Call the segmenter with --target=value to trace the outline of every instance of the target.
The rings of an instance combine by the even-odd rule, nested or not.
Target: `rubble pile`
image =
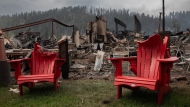
[[[72,42],[72,38],[68,40],[70,41],[68,45],[70,63],[69,78],[76,79],[82,78],[89,79],[108,79],[113,78],[115,69],[111,62],[107,60],[109,59],[107,58],[114,57],[126,57],[130,56],[130,53],[132,53],[136,51],[136,47],[132,46],[129,46],[129,45],[126,40],[124,43],[117,42],[103,43],[81,43],[77,46]],[[129,66],[129,64],[125,64],[124,67]]]
[[[71,60],[71,64],[70,69],[69,78],[74,79],[81,79],[79,78],[88,79],[98,79],[100,78],[105,79],[109,79],[109,77],[113,76],[114,72],[114,68],[111,63],[108,62],[107,57],[108,59],[108,55],[107,53],[102,57],[104,57],[102,61],[101,68],[98,70],[93,69],[95,68],[96,55],[92,52],[91,51],[88,55],[84,56],[83,57],[83,58],[76,56],[72,57]]]

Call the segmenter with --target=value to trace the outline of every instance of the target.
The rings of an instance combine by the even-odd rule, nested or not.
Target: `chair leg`
[[[121,98],[122,94],[122,86],[117,86],[118,90],[117,88],[117,99]]]
[[[168,94],[169,93],[171,89],[169,85],[167,84],[165,84],[165,85],[161,87],[158,91],[158,105],[160,105],[162,101],[162,98],[163,94]]]
[[[33,88],[34,87],[34,83],[29,83],[29,88]]]
[[[161,90],[159,90],[158,93],[158,105],[161,105],[162,99],[162,94],[163,94]]]
[[[30,89],[34,87],[34,83],[30,82],[26,82],[28,83],[23,83],[23,86],[25,86],[29,88]]]
[[[23,94],[22,84],[19,85],[20,96],[24,95]]]
[[[54,91],[58,90],[57,89],[57,86],[55,81],[54,83]]]
[[[134,90],[134,92],[139,90],[141,88],[139,87],[135,87],[131,89],[133,92]]]
[[[58,81],[55,81],[54,84],[54,90],[56,91],[59,85]]]

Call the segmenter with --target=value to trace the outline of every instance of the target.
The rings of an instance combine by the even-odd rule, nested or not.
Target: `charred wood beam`
[[[66,27],[74,27],[74,25],[68,25],[61,22],[55,19],[51,18],[43,20],[30,23],[17,26],[6,28],[5,28],[1,30],[5,32],[9,31],[19,29],[28,27],[37,25],[49,22],[54,22]]]
[[[115,23],[119,24],[120,25],[125,28],[127,27],[125,23],[120,20],[116,18],[114,18]]]
[[[118,35],[118,24],[125,28],[127,27],[125,23],[120,20],[116,18],[114,18],[115,23],[116,27],[116,35]]]
[[[141,33],[141,24],[136,15],[134,15],[135,25],[135,32],[137,33]]]
[[[4,36],[11,44],[13,47],[14,48],[16,49],[16,47],[12,42],[8,36],[7,37],[6,33],[2,32],[4,31],[0,29],[1,32]]]

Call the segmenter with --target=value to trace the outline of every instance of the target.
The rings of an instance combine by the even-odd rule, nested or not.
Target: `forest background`
[[[95,8],[93,7],[87,8],[87,6],[71,6],[67,7],[64,7],[59,9],[57,8],[46,11],[34,11],[28,12],[9,15],[6,15],[0,16],[0,27],[1,29],[9,27],[16,26],[29,23],[46,19],[51,18],[53,18],[61,22],[69,25],[74,24],[79,30],[81,35],[85,35],[87,22],[95,21],[96,16],[103,16],[107,22],[107,29],[109,29],[114,32],[115,30],[115,25],[114,18],[117,18],[122,21],[127,25],[127,30],[132,30],[132,32],[135,28],[134,14],[135,15],[136,15],[140,22],[142,27],[142,33],[145,33],[145,35],[151,35],[158,29],[159,25],[159,12],[157,16],[151,16],[145,13],[132,12],[131,10],[127,9],[116,9],[108,8],[110,9],[99,8]],[[181,11],[179,12],[171,12],[165,16],[165,30],[167,31],[171,31],[172,33],[176,33],[180,31],[185,31],[189,28],[190,22],[190,11]],[[47,39],[51,34],[51,22],[47,23],[30,27],[30,31],[35,32],[40,32],[41,36],[45,39]],[[67,28],[62,26],[58,24],[54,24],[54,34],[58,39],[62,37],[60,36],[67,35],[72,35],[72,28]],[[23,28],[21,29],[7,32],[7,33],[10,37],[16,35],[20,32],[24,32],[28,30],[28,28]],[[124,28],[120,27],[119,26],[119,30]]]

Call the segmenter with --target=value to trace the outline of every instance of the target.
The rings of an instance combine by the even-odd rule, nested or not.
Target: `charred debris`
[[[63,78],[72,78],[74,79],[82,77],[87,77],[91,80],[96,74],[96,76],[100,75],[103,78],[108,79],[109,75],[113,74],[114,69],[110,63],[108,62],[107,58],[112,57],[123,57],[134,56],[136,55],[137,41],[146,40],[149,36],[144,33],[141,28],[141,24],[136,15],[134,15],[134,24],[135,26],[134,30],[127,30],[127,25],[118,18],[114,18],[115,30],[110,30],[107,26],[107,22],[103,16],[96,16],[95,21],[87,22],[86,27],[86,34],[82,36],[76,26],[72,25],[68,25],[61,22],[57,20],[52,18],[39,21],[27,24],[2,29],[2,31],[6,32],[19,29],[28,27],[28,31],[21,32],[12,38],[6,37],[6,39],[10,41],[5,44],[7,56],[14,56],[16,52],[20,52],[21,50],[22,54],[15,58],[24,57],[30,57],[29,50],[31,50],[35,42],[38,42],[42,46],[49,51],[55,51],[59,52],[59,57],[67,59],[66,65],[63,65],[62,70],[66,70],[65,74],[61,74]],[[31,32],[30,27],[48,22],[52,23],[52,35],[47,39],[43,39],[39,32]],[[53,22],[72,29],[73,31],[71,36],[63,36],[59,41],[53,33],[54,29]],[[183,49],[185,47],[180,48],[179,46],[175,47],[177,43],[185,39],[180,39],[181,37],[176,34],[166,33],[171,35],[170,40],[172,46],[172,53],[181,56],[184,54]],[[188,34],[189,36],[189,29],[186,33],[183,32],[179,35]],[[186,36],[186,41],[190,37]],[[165,33],[161,34],[161,35],[165,36]],[[24,49],[28,50],[28,51],[23,51]],[[72,71],[78,71],[73,73]],[[106,72],[100,72],[104,70]],[[70,77],[68,74],[70,71]],[[11,59],[12,57],[7,57]],[[92,71],[99,71],[95,72]],[[155,33],[161,33],[160,32]]]
[[[73,25],[68,25],[58,21],[59,20],[51,19],[47,19],[27,24],[11,27],[2,29],[2,31],[7,32],[13,30],[15,30],[28,27],[28,30],[23,32],[18,33],[16,36],[10,38],[8,37],[5,38],[12,42],[12,43],[8,42],[7,41],[5,45],[6,49],[16,48],[17,49],[32,49],[35,42],[39,42],[44,48],[56,48],[57,44],[57,39],[55,35],[53,34],[54,30],[53,25],[54,22],[67,27],[72,27],[73,31],[72,35],[71,36],[67,36],[67,38],[69,42],[69,47],[72,47],[72,44],[78,50],[85,49],[89,49],[110,51],[114,50],[115,46],[117,48],[122,47],[122,45],[124,45],[123,47],[127,47],[132,46],[130,47],[135,47],[135,43],[138,39],[143,40],[142,35],[143,34],[140,34],[141,29],[141,25],[139,21],[135,15],[135,24],[136,26],[134,31],[131,31],[127,30],[127,25],[120,20],[116,18],[114,20],[116,27],[115,31],[112,31],[107,28],[107,23],[103,16],[97,16],[95,21],[89,22],[87,22],[86,31],[86,35],[80,35],[80,33],[78,29]],[[45,23],[50,22],[51,21],[52,25],[52,35],[48,38],[50,39],[43,39],[39,32],[31,32],[29,27]],[[118,26],[124,27],[123,28],[123,30],[118,31]],[[124,50],[128,51],[124,48],[123,50]]]

